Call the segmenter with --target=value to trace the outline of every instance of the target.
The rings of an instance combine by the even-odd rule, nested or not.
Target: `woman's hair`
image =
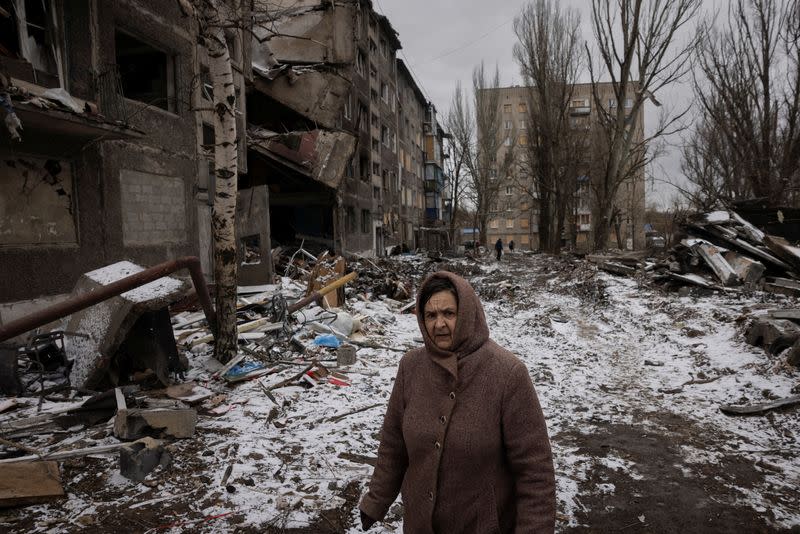
[[[458,294],[455,286],[450,279],[441,277],[434,277],[424,285],[420,293],[420,308],[418,311],[421,317],[424,312],[424,309],[427,303],[434,294],[443,291],[450,291],[454,296],[458,305]]]

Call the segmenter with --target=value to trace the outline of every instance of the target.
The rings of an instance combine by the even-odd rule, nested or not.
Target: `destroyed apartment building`
[[[245,183],[250,186],[268,185],[273,246],[315,242],[319,248],[370,255],[383,255],[390,246],[410,249],[429,245],[425,229],[443,225],[445,186],[442,143],[444,133],[436,119],[435,108],[428,103],[406,65],[396,55],[402,44],[388,19],[374,11],[372,1],[355,0],[334,4],[310,1],[294,2],[273,23],[269,31],[253,41],[253,85],[248,96],[248,134],[249,172]]]
[[[126,0],[116,2],[3,0],[0,4],[0,72],[3,127],[0,138],[0,272],[14,274],[3,281],[0,296],[0,322],[5,322],[65,297],[82,273],[123,259],[147,265],[186,255],[201,256],[205,273],[211,273],[211,241],[210,216],[213,188],[203,147],[209,128],[198,108],[202,107],[206,68],[191,20],[183,17],[177,2]],[[245,68],[240,35],[230,34],[237,54],[236,82],[243,96]]]
[[[4,126],[0,135],[0,203],[0,270],[15,273],[16,284],[6,284],[0,296],[0,323],[65,298],[75,280],[83,273],[122,259],[148,266],[185,255],[199,256],[207,280],[212,278],[211,208],[214,198],[212,86],[205,49],[197,44],[197,25],[179,10],[179,3],[132,0],[104,3],[79,0],[66,6],[56,1],[3,0],[0,4],[0,61]],[[441,248],[448,245],[442,230],[448,213],[442,144],[444,134],[433,109],[404,63],[395,57],[401,41],[387,18],[376,13],[370,0],[336,3],[299,2],[267,14],[242,15],[242,20],[252,20],[253,32],[226,30],[236,86],[240,174],[237,224],[242,260],[241,283],[267,283],[272,276],[271,249],[305,244],[311,250],[372,256],[420,247]]]

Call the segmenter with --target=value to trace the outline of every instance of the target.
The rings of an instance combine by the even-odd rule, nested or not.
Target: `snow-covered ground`
[[[483,298],[492,337],[524,360],[531,374],[549,425],[557,473],[559,531],[725,531],[734,519],[743,531],[780,530],[800,526],[800,459],[796,454],[800,425],[796,408],[753,417],[730,417],[719,412],[719,404],[748,404],[791,395],[800,373],[742,341],[740,317],[745,310],[793,307],[795,302],[761,294],[719,293],[685,298],[640,286],[636,281],[599,273],[583,262],[538,256],[510,255],[500,263],[454,262],[458,270],[480,273],[469,278]],[[364,330],[369,342],[391,348],[358,348],[358,363],[342,370],[352,382],[348,387],[323,383],[310,389],[294,386],[273,390],[276,405],[262,390],[302,369],[295,365],[281,373],[231,387],[210,380],[201,354],[193,354],[191,378],[227,395],[226,414],[201,417],[195,437],[171,444],[174,465],[138,485],[119,476],[113,455],[64,462],[65,502],[0,513],[0,527],[20,532],[110,531],[124,527],[137,532],[175,524],[159,531],[359,532],[356,503],[370,476],[383,414],[401,352],[420,343],[415,317],[399,314],[386,302],[366,302],[351,294],[349,311],[366,316]],[[113,442],[107,426],[80,434],[80,446]],[[370,532],[402,532],[401,510],[395,506],[384,523],[376,525]],[[681,392],[670,392],[692,379],[709,382],[686,385]],[[225,485],[220,484],[229,465],[232,471]]]

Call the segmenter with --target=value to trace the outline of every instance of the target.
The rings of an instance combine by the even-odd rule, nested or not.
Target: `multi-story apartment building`
[[[400,242],[413,249],[417,246],[416,237],[425,216],[425,193],[423,185],[425,154],[423,143],[423,131],[427,106],[427,101],[408,68],[402,60],[397,59],[398,111],[398,161],[400,182],[399,222]]]
[[[199,255],[207,261],[211,251],[209,194],[213,189],[202,147],[209,128],[197,108],[202,107],[203,56],[198,50],[196,24],[181,13],[178,3],[147,0],[92,1],[4,0],[0,23],[0,124],[12,111],[22,124],[19,141],[4,127],[0,132],[0,273],[14,273],[0,282],[0,320],[8,321],[29,305],[37,307],[64,297],[82,273],[124,259],[148,266],[184,255]],[[242,89],[249,68],[238,31],[229,30],[238,87]],[[206,273],[212,271],[208,261],[203,262]]]
[[[337,168],[331,169],[322,184],[316,178],[293,179],[288,170],[275,167],[274,157],[264,175],[270,189],[273,235],[285,243],[303,237],[318,241],[337,250],[382,255],[386,246],[409,240],[408,224],[401,224],[401,214],[404,203],[402,177],[406,161],[401,165],[398,137],[398,117],[412,132],[419,118],[410,99],[408,108],[399,109],[397,51],[401,46],[397,34],[386,17],[376,13],[370,0],[350,0],[335,4],[310,0],[301,0],[274,23],[279,34],[266,43],[254,42],[254,55],[268,47],[274,65],[289,66],[285,71],[257,69],[251,101],[286,109],[278,113],[249,115],[257,125],[273,132],[291,130],[300,136],[309,131],[343,132],[355,141],[348,151],[338,150],[318,154],[320,162],[332,154],[346,162],[341,176],[335,176]],[[406,171],[406,190],[412,190],[413,152],[407,143],[402,154],[411,153]],[[296,231],[302,223],[304,232]]]
[[[515,86],[496,89],[499,93],[499,104],[502,116],[500,137],[504,140],[498,152],[496,161],[503,161],[508,150],[513,150],[516,163],[507,176],[497,176],[498,184],[496,198],[490,218],[487,241],[489,245],[501,237],[506,244],[513,239],[517,247],[525,249],[538,249],[539,200],[521,160],[525,155],[531,129],[530,92],[526,87]],[[592,218],[593,196],[591,191],[593,138],[591,134],[598,117],[591,84],[575,84],[569,108],[570,125],[574,132],[585,133],[584,150],[574,155],[577,161],[574,183],[575,198],[565,225],[564,242],[574,241],[580,247],[588,246],[593,224]],[[644,171],[642,170],[621,185],[614,204],[619,210],[618,219],[621,239],[624,247],[637,248],[644,246],[644,216],[645,202]],[[599,99],[608,110],[616,106],[611,83],[600,83],[598,87]],[[640,143],[643,138],[643,113],[640,108],[636,121],[634,143]],[[616,232],[613,228],[609,243],[617,244]],[[625,106],[632,107],[632,99],[626,99]]]

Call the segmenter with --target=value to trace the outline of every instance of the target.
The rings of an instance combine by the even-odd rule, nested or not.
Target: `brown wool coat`
[[[368,492],[361,501],[360,509],[374,520],[382,520],[400,491],[404,505],[404,532],[415,534],[476,533],[552,533],[555,525],[555,486],[551,450],[543,415],[528,372],[524,364],[512,354],[491,341],[482,306],[472,287],[463,279],[451,273],[437,272],[430,277],[448,277],[457,288],[459,308],[452,352],[437,349],[426,331],[418,302],[418,319],[426,347],[410,351],[402,358],[383,424],[377,462]]]

